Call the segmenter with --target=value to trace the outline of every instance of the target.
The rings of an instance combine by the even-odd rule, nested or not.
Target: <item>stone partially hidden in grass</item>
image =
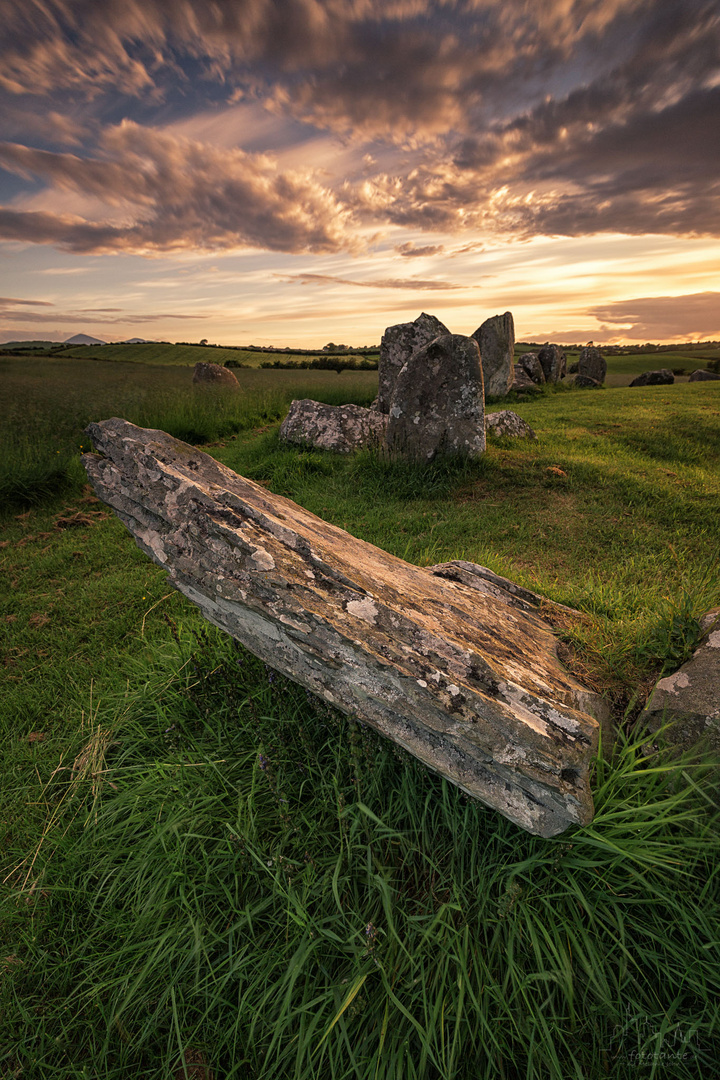
[[[694,370],[689,377],[689,382],[704,381],[720,381],[720,374],[702,369]]]
[[[423,312],[414,321],[391,326],[386,329],[381,340],[378,370],[378,394],[376,407],[379,412],[388,414],[397,376],[404,365],[417,350],[424,347],[439,336],[448,334],[449,330],[439,319]]]
[[[307,445],[341,453],[349,453],[363,447],[383,445],[388,417],[382,413],[355,405],[331,406],[310,399],[294,400],[279,430],[279,436],[282,441],[298,445]]]
[[[485,450],[485,434],[483,376],[478,345],[475,338],[449,334],[439,337],[412,355],[398,375],[392,397],[385,444],[391,452],[422,462],[432,461],[439,454],[458,455],[473,458],[480,456]]]
[[[659,385],[668,385],[674,383],[674,373],[669,369],[658,369],[660,370],[647,371],[643,372],[632,380],[629,385],[632,387],[636,386]]]
[[[96,493],[113,508],[147,554],[167,571],[171,583],[197,606],[210,621],[230,633],[264,661],[336,707],[379,730],[449,780],[532,833],[550,837],[593,816],[588,770],[597,742],[603,699],[583,687],[560,663],[547,609],[567,619],[568,610],[542,602],[540,597],[467,562],[427,569],[411,565],[312,515],[298,505],[242,478],[204,453],[159,431],[140,428],[113,418],[87,428],[100,455],[84,455],[83,462]]]
[[[536,439],[537,435],[529,424],[516,413],[510,410],[503,410],[486,415],[486,432],[496,437],[528,438]]]
[[[229,369],[213,363],[197,362],[194,368],[192,382],[196,385],[223,388],[238,388],[239,384],[235,375]]]
[[[672,674],[658,681],[640,718],[653,732],[670,723],[664,734],[670,742],[685,750],[704,745],[716,753],[720,753],[720,608],[715,608],[699,621],[705,633],[691,659]]]

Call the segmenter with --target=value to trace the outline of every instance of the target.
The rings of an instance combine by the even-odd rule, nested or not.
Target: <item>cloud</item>
[[[699,338],[720,338],[720,292],[705,292],[680,296],[666,296],[648,297],[611,303],[593,308],[590,313],[602,323],[616,324],[615,334],[643,341],[661,341],[674,338],[684,338],[688,340]],[[613,327],[604,326],[605,330],[613,331]]]
[[[444,245],[428,245],[416,247],[412,241],[396,246],[394,250],[403,257],[424,257],[439,254],[445,250]]]
[[[425,280],[416,278],[402,279],[379,279],[363,281],[348,279],[336,276],[313,273],[301,273],[297,274],[275,274],[274,276],[283,280],[303,284],[338,284],[370,288],[391,289],[426,290],[437,290],[441,291],[462,288],[461,285],[434,279]]]
[[[77,192],[122,209],[128,223],[94,221],[42,211],[0,210],[0,238],[52,244],[78,253],[161,252],[184,250],[225,250],[249,246],[284,252],[334,252],[356,246],[348,230],[350,214],[330,191],[307,173],[279,170],[271,158],[264,155],[218,149],[126,121],[104,132],[98,157],[83,157],[67,153],[52,153],[15,144],[0,144],[0,163],[20,175],[42,177],[55,188]]]
[[[0,297],[0,312],[4,313],[6,308],[12,308],[16,305],[45,307],[54,306],[51,302],[45,301],[32,300]]]

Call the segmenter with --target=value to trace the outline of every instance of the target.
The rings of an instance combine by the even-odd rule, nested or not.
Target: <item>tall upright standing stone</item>
[[[386,446],[392,452],[423,461],[430,461],[438,454],[457,454],[469,457],[478,457],[485,451],[485,432],[483,376],[478,346],[475,338],[447,334],[437,338],[411,356],[398,374],[390,406],[386,438]]]
[[[391,326],[386,329],[381,341],[378,376],[378,386],[377,411],[388,414],[396,379],[402,367],[418,349],[422,348],[438,337],[449,333],[447,327],[437,318],[422,312],[414,321]]]
[[[472,335],[479,345],[484,383],[485,395],[499,397],[506,395],[512,386],[514,375],[514,323],[512,314],[508,311],[501,315],[496,315],[486,320]]]
[[[566,353],[555,344],[546,343],[538,352],[538,358],[545,376],[545,381],[549,383],[557,383],[566,375]]]
[[[607,371],[607,363],[600,350],[593,346],[589,346],[582,349],[579,356],[578,367],[578,375],[591,379],[600,384],[604,382]]]

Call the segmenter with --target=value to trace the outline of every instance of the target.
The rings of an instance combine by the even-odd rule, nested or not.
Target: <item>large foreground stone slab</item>
[[[598,723],[589,712],[601,710],[603,701],[580,685],[558,662],[552,628],[537,608],[542,599],[468,562],[428,569],[412,566],[324,521],[291,502],[232,472],[195,448],[158,431],[138,428],[118,418],[89,426],[88,432],[100,455],[84,455],[83,462],[97,494],[115,510],[145,553],[166,570],[171,583],[200,608],[209,620],[234,636],[263,660],[335,706],[373,726],[455,784],[531,832],[548,837],[593,817],[588,768],[597,743]]]

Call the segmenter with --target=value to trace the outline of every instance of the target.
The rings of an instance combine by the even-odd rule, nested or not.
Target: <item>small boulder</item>
[[[448,334],[439,337],[412,355],[398,374],[390,406],[386,440],[389,451],[415,459],[429,461],[439,454],[456,454],[472,457],[479,457],[485,450],[485,435],[483,378],[477,341],[470,337]]]
[[[479,345],[484,383],[485,396],[503,397],[507,394],[513,382],[514,372],[514,321],[510,311],[500,315],[496,315],[488,319],[471,335]]]
[[[355,405],[333,406],[306,399],[293,401],[279,431],[280,440],[292,444],[309,446],[341,453],[350,453],[362,447],[382,445],[388,418],[378,412]]]
[[[572,384],[576,387],[585,388],[601,388],[602,382],[595,379],[585,374],[578,373],[575,377]]]
[[[706,632],[692,658],[671,675],[658,681],[640,718],[653,732],[668,722],[673,721],[665,736],[680,749],[689,749],[703,744],[716,752],[720,752],[720,609],[714,609],[699,621]]]
[[[525,372],[528,377],[536,384],[541,385],[545,383],[545,374],[538,358],[538,354],[534,352],[528,352],[521,355],[516,366],[520,366]]]
[[[589,346],[582,349],[579,356],[578,365],[578,375],[589,378],[600,385],[604,382],[607,370],[607,364],[604,357],[598,348]]]
[[[527,438],[534,439],[538,437],[529,424],[516,413],[510,410],[503,410],[486,415],[486,433],[498,437]]]
[[[715,373],[704,369],[698,369],[689,376],[689,382],[706,381],[720,381],[720,374]]]
[[[557,383],[566,375],[566,354],[560,347],[554,344],[547,343],[538,351],[538,359],[541,365],[545,378],[546,382]]]
[[[513,381],[510,389],[516,391],[529,390],[527,389],[536,390],[536,383],[530,378],[525,370],[519,364],[515,364],[513,368]]]
[[[643,372],[630,382],[629,386],[668,385],[674,383],[674,373],[669,369],[659,369],[659,370]]]
[[[381,413],[388,413],[396,379],[402,367],[418,349],[422,348],[436,338],[450,333],[446,326],[435,317],[422,312],[414,321],[394,325],[387,328],[382,336],[378,369],[378,392],[377,403],[373,406]]]
[[[238,388],[239,384],[237,378],[229,369],[213,363],[197,362],[194,368],[192,379],[193,384],[203,386],[222,388]]]
[[[579,369],[579,364],[577,360],[567,367],[567,374],[576,374]]]

